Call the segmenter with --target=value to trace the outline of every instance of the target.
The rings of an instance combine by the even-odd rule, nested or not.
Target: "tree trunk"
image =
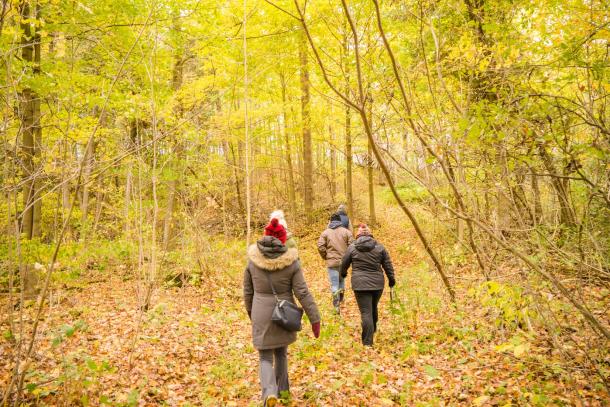
[[[166,210],[163,222],[163,232],[162,249],[166,251],[171,248],[170,244],[172,240],[173,230],[174,210],[177,192],[179,185],[178,179],[180,170],[180,163],[182,155],[182,144],[178,137],[174,137],[175,147],[175,153],[176,159],[171,166],[173,171],[170,179],[167,184],[167,193]],[[178,45],[174,60],[175,58],[172,74],[172,81],[171,85],[174,92],[178,91],[182,85],[183,79],[183,72],[184,58],[183,51]],[[180,32],[180,20],[175,16],[173,19],[173,29],[176,33]],[[178,107],[175,112],[178,117],[182,117],[181,109]]]
[[[566,225],[575,225],[575,216],[570,202],[569,193],[569,185],[565,182],[563,182],[558,175],[551,157],[546,150],[545,146],[541,143],[538,143],[537,146],[546,170],[550,175],[551,179],[551,183],[555,191],[560,208],[560,223]],[[564,181],[568,181],[566,178]]]
[[[346,159],[345,176],[345,191],[349,216],[353,218],[354,214],[353,192],[352,183],[352,171],[353,163],[352,148],[351,125],[351,115],[350,106],[346,104],[345,107],[345,155]],[[343,45],[342,43],[345,61],[345,68],[344,66],[346,80],[345,89],[345,93],[349,95],[350,83],[350,66],[348,58],[347,60],[348,46],[348,38],[347,29],[344,28]]]
[[[295,188],[294,171],[292,159],[292,148],[290,140],[290,136],[287,130],[287,109],[286,86],[285,78],[282,72],[280,74],[280,78],[282,89],[282,121],[281,130],[283,134],[285,149],[285,154],[287,166],[288,178],[289,209],[292,216],[296,216],[297,205],[296,204],[296,195]]]
[[[455,145],[456,151],[456,170],[455,179],[456,187],[461,184],[465,184],[465,172],[462,163],[459,147]],[[456,216],[456,227],[457,239],[458,243],[462,244],[464,240],[464,224],[462,219]],[[459,203],[458,203],[454,193],[453,198],[454,206],[459,207]]]
[[[104,179],[103,175],[99,177],[98,185],[98,189],[96,193],[95,200],[96,202],[95,207],[95,211],[93,225],[91,229],[91,233],[94,237],[96,232],[98,224],[101,218],[104,202],[106,195],[104,188]]]
[[[534,209],[533,207],[534,213],[534,225],[538,225],[542,221],[543,215],[543,210],[541,202],[541,195],[538,180],[538,176],[532,173],[531,178],[531,185],[533,197],[534,205],[533,203]]]
[[[351,114],[350,107],[346,105],[345,108],[345,151],[346,161],[345,184],[347,205],[348,207],[349,216],[354,217],[353,191],[352,186],[352,177],[353,157],[352,148],[351,125]]]
[[[83,227],[86,227],[88,215],[89,207],[90,183],[90,178],[93,167],[94,152],[95,148],[94,143],[87,143],[85,153],[85,161],[83,173],[83,183],[80,208],[81,210],[81,223]]]
[[[40,122],[40,96],[33,90],[26,87],[21,93],[20,113],[22,124],[22,144],[21,148],[23,156],[23,187],[22,191],[24,208],[21,217],[21,231],[26,239],[32,239],[41,235],[41,215],[42,205],[40,193],[40,187],[37,181],[38,171],[36,164],[40,155],[40,150],[42,138],[42,130]],[[39,10],[36,6],[35,16],[32,16],[29,1],[22,1],[20,13],[22,18],[21,27],[23,31],[21,42],[23,61],[32,67],[32,73],[37,76],[40,72],[40,61],[41,57],[40,36],[31,22],[32,17],[39,18]]]
[[[369,222],[372,226],[377,224],[375,209],[375,202],[374,179],[374,161],[372,151],[373,135],[367,139],[367,157],[366,161],[367,167],[368,191],[369,205]],[[373,118],[372,114],[373,110],[373,102],[372,98],[369,98],[369,123],[372,133],[373,125]]]
[[[500,175],[500,179],[496,180],[495,184],[496,196],[496,201],[494,207],[494,218],[496,233],[502,234],[511,227],[511,218],[510,214],[511,210],[510,200],[508,196],[508,173],[506,159],[507,161],[507,154],[505,146],[498,142],[495,147],[496,147],[495,161],[499,167],[498,172]],[[496,175],[494,174],[490,177],[494,179]]]
[[[126,237],[130,230],[130,217],[129,219],[133,186],[133,161],[128,158],[125,186],[123,215],[124,219],[124,232]],[[138,142],[138,123],[136,118],[130,121],[129,133],[126,142],[126,146],[127,150],[130,150],[136,146]]]
[[[239,141],[237,143],[237,149],[232,142],[229,142],[229,146],[231,151],[231,155],[233,160],[233,173],[234,177],[236,194],[239,208],[241,213],[245,215],[246,208],[245,207],[243,192],[241,187],[243,180],[241,174],[243,174],[244,168],[244,147],[243,142]]]
[[[312,221],[313,199],[313,173],[311,129],[310,102],[310,83],[308,65],[307,47],[304,36],[302,36],[299,45],[300,67],[301,99],[302,128],[303,156],[303,193],[305,214],[308,220]]]
[[[334,143],[334,139],[333,134],[332,127],[333,126],[329,125],[329,136],[331,141],[330,146],[330,167],[331,171],[330,180],[330,188],[331,199],[334,203],[335,201],[337,190],[337,185],[336,181],[337,177],[337,160],[336,149]]]

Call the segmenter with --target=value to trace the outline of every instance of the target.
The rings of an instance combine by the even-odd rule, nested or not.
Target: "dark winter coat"
[[[271,322],[271,317],[276,301],[268,279],[266,275],[268,273],[279,298],[295,303],[293,293],[298,299],[311,323],[320,322],[320,315],[314,299],[307,287],[298,257],[298,252],[296,248],[287,248],[277,239],[269,236],[265,236],[255,244],[251,245],[248,250],[248,263],[244,275],[243,293],[246,310],[251,319],[253,346],[259,350],[272,349],[289,345],[296,340],[296,332],[289,332]]]
[[[348,247],[347,251],[343,257],[341,267],[341,274],[345,279],[349,267],[352,266],[352,271],[351,286],[354,291],[375,290],[380,290],[384,288],[384,271],[393,286],[395,279],[393,266],[388,253],[384,246],[378,242],[371,236],[361,236],[352,244]]]
[[[352,243],[353,239],[352,233],[347,229],[343,227],[341,221],[331,221],[328,226],[328,227],[321,235],[317,244],[319,254],[326,262],[326,266],[329,268],[339,268],[344,254],[346,253],[348,246]]]

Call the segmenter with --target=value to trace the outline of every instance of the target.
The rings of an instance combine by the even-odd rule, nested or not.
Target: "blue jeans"
[[[345,288],[345,280],[340,276],[339,269],[337,268],[329,268],[327,269],[331,287],[331,292],[334,294],[332,295],[336,294],[339,290],[344,290]]]

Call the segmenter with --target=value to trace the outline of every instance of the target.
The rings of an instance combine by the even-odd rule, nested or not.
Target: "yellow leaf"
[[[489,402],[490,397],[486,395],[482,395],[484,396],[477,397],[477,398],[473,400],[473,405],[477,406],[481,406],[485,404],[488,400]]]
[[[519,358],[523,356],[528,350],[529,348],[528,344],[520,344],[516,346],[515,347],[513,351],[515,357]]]

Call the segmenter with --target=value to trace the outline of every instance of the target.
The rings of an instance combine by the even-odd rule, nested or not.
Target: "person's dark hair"
[[[337,213],[333,213],[330,218],[330,221],[341,221],[341,218],[339,214]]]

